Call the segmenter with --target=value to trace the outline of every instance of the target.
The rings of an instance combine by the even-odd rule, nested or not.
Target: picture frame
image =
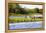
[[[5,27],[6,31],[5,29],[6,33],[11,32],[18,32],[29,31],[40,31],[45,30],[44,26],[45,28],[45,6],[43,2],[32,2],[20,1],[10,1],[6,0],[5,3]],[[23,29],[13,30],[9,30],[9,26],[8,17],[8,3],[12,3],[23,4],[27,4],[38,5],[42,5],[43,9],[43,16],[42,27],[41,29]]]

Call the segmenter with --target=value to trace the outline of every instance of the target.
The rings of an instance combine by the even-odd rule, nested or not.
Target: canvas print
[[[42,21],[43,23],[43,5],[38,5],[40,4],[37,5],[33,4],[35,5],[29,4],[23,4],[19,3],[21,4],[17,3],[8,3],[8,29],[11,30],[20,30],[18,29],[23,30],[24,28],[24,30],[28,29],[29,30],[34,29],[38,29],[39,30],[44,29],[43,26]]]

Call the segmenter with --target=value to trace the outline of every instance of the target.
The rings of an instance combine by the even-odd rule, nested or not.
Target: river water
[[[30,28],[42,28],[42,21],[37,21],[39,22],[27,22],[15,23],[9,23],[9,29],[13,30],[11,29],[15,30],[13,29],[19,29]]]

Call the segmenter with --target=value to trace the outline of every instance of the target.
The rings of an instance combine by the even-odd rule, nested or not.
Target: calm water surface
[[[18,29],[29,28],[42,28],[42,22],[40,21],[38,22],[27,22],[15,23],[10,23],[9,25],[9,29]]]

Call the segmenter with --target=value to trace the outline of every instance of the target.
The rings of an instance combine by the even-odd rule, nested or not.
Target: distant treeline
[[[41,13],[42,14],[43,13],[43,9],[36,8],[32,9],[28,9],[20,7],[20,5],[18,4],[9,3],[8,5],[8,9],[9,13],[21,14],[26,14],[37,13]]]

